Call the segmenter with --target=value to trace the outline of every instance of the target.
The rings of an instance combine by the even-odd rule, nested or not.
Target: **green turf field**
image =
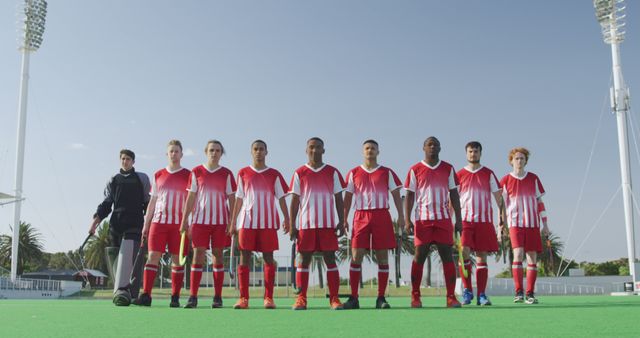
[[[329,310],[327,299],[317,298],[309,299],[310,310],[304,311],[291,311],[292,298],[276,298],[277,310],[262,310],[260,299],[252,299],[249,310],[231,310],[234,299],[225,298],[225,309],[210,309],[210,298],[201,298],[198,309],[169,309],[167,298],[155,298],[151,308],[129,307],[114,307],[109,300],[95,299],[34,300],[0,300],[1,337],[203,337],[207,336],[278,337],[423,337],[428,335],[468,337],[473,336],[508,336],[518,332],[515,336],[640,336],[640,297],[584,296],[544,296],[537,305],[513,304],[510,297],[492,297],[493,306],[481,308],[474,305],[459,309],[448,309],[443,306],[445,301],[443,297],[423,297],[424,309],[410,309],[408,297],[387,298],[392,306],[390,310],[373,309],[375,298],[362,298],[360,310],[340,311]]]

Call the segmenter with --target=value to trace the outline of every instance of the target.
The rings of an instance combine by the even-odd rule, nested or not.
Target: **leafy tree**
[[[96,232],[94,237],[90,238],[84,248],[84,267],[87,268],[96,269],[105,273],[108,272],[107,260],[105,256],[105,248],[110,246],[109,225],[109,221],[104,221],[101,226]]]
[[[42,235],[30,223],[22,222],[20,224],[20,228],[17,269],[17,274],[20,275],[24,272],[30,272],[36,270],[40,265],[43,255]],[[0,265],[5,268],[10,269],[11,263],[12,241],[12,237],[8,235],[0,235]]]

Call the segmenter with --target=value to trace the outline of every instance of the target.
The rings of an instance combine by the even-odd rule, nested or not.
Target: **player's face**
[[[526,157],[523,153],[517,152],[514,156],[511,162],[511,166],[512,165],[514,169],[520,170],[524,169],[527,163]]]
[[[307,143],[306,152],[307,155],[310,162],[322,162],[322,157],[324,153],[324,147],[322,143],[322,142],[316,140],[312,140]]]
[[[264,162],[268,153],[268,152],[264,144],[260,142],[257,142],[252,145],[252,147],[251,151],[253,159],[258,162]]]
[[[120,157],[121,167],[124,171],[128,171],[133,168],[133,166],[135,162],[130,156],[123,154]]]
[[[169,145],[167,149],[167,154],[169,162],[176,164],[176,163],[180,163],[181,158],[183,157],[183,153],[180,147],[176,145]]]
[[[207,147],[206,152],[207,158],[212,161],[217,163],[220,159],[222,155],[222,147],[218,144],[214,143],[210,143]]]
[[[475,164],[480,162],[481,152],[478,148],[467,147],[467,160],[470,164],[471,163]]]
[[[423,149],[425,154],[427,158],[437,158],[441,149],[438,141],[434,139],[430,139],[424,144]]]
[[[379,153],[378,147],[375,144],[371,143],[367,143],[363,145],[363,154],[365,159],[370,160],[376,160]]]

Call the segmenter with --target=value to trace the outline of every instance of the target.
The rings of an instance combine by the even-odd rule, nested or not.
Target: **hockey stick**
[[[184,251],[185,251],[185,247],[187,239],[187,237],[186,232],[182,232],[181,235],[180,247],[179,256],[179,262],[180,266],[184,266],[186,264],[187,258]]]
[[[351,294],[343,294],[339,293],[338,296],[340,298],[346,298],[351,297]],[[325,294],[326,298],[331,298],[330,294],[327,293]]]
[[[85,239],[81,245],[78,250],[78,252],[82,260],[83,262],[84,260],[84,248],[87,243],[92,236],[93,238],[93,234],[89,234]],[[83,263],[82,265],[84,265]]]
[[[136,255],[131,273],[130,280],[130,284],[132,285],[136,283],[141,276],[138,276],[135,272],[139,270],[145,263],[146,259],[145,260],[145,256],[147,252],[146,240],[142,239],[140,246]]]
[[[234,235],[231,238],[230,254],[229,271],[229,276],[231,280],[235,279],[234,256],[235,249],[237,237],[238,236]]]

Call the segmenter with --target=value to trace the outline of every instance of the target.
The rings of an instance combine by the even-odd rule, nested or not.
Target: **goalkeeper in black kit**
[[[114,283],[114,292],[113,303],[118,306],[128,306],[133,298],[137,298],[139,291],[142,271],[132,271],[134,259],[141,246],[141,237],[145,211],[149,202],[150,181],[147,175],[140,172],[136,172],[133,166],[135,162],[135,152],[124,148],[120,153],[121,170],[111,178],[107,184],[104,193],[105,197],[103,202],[99,204],[88,232],[93,235],[97,227],[105,217],[111,214],[109,224],[110,246],[105,249],[108,260],[109,271]],[[131,279],[136,281],[131,285]],[[136,275],[138,278],[131,278]]]

